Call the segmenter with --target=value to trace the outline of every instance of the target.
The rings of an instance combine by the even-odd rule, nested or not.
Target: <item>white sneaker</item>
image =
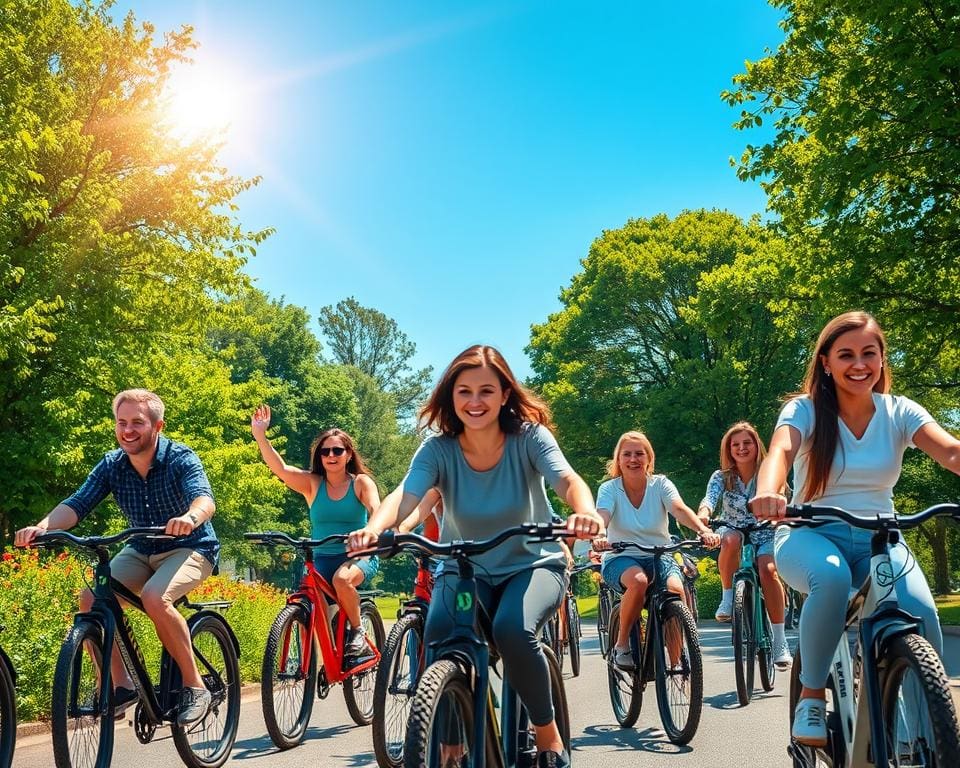
[[[801,698],[795,708],[793,725],[791,734],[794,741],[800,744],[816,747],[824,747],[827,743],[827,737],[825,701],[812,698]]]
[[[781,670],[787,670],[792,664],[793,659],[786,641],[773,644],[773,660],[776,667]]]
[[[732,620],[733,601],[732,597],[726,599],[722,599],[715,614],[715,617],[718,622],[728,623]]]

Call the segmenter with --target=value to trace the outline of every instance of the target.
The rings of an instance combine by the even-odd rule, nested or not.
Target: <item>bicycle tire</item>
[[[754,685],[756,649],[756,640],[753,636],[754,632],[753,617],[753,585],[745,580],[739,580],[734,584],[735,589],[732,622],[732,632],[737,696],[740,706],[747,706],[750,702]]]
[[[772,624],[762,598],[759,602],[759,609],[763,618],[763,627],[764,637],[757,642],[757,658],[760,683],[763,690],[768,693],[774,689],[777,670],[774,659]]]
[[[581,628],[579,612],[575,597],[568,595],[568,643],[571,667],[571,671],[574,677],[578,677],[581,669],[580,648]]]
[[[348,677],[343,681],[343,690],[346,706],[351,717],[357,725],[369,725],[373,716],[374,686],[378,665]],[[381,617],[374,603],[370,601],[363,601],[360,606],[361,622],[367,634],[368,639],[378,650],[385,645],[385,631]]]
[[[696,733],[702,713],[703,695],[703,673],[702,658],[697,629],[688,608],[679,600],[672,600],[662,604],[660,620],[661,636],[664,640],[664,649],[655,649],[657,666],[656,682],[657,700],[663,726],[669,740],[674,744],[683,745],[688,743]],[[670,643],[674,632],[682,642],[679,655],[668,667],[667,663],[670,659]]]
[[[17,723],[15,686],[13,671],[8,665],[5,655],[0,657],[0,768],[10,768],[15,748]]]
[[[429,768],[441,764],[440,755],[435,753],[440,749],[440,732],[444,733],[448,745],[454,745],[453,738],[460,738],[459,744],[466,755],[473,755],[473,725],[475,717],[471,687],[467,676],[458,664],[448,659],[440,659],[429,666],[421,676],[411,707],[404,747],[404,768]],[[487,765],[497,765],[497,761],[489,759],[491,746],[488,727],[485,748],[488,754]]]
[[[789,690],[789,727],[788,736],[790,743],[788,751],[791,757],[793,768],[842,768],[845,764],[845,745],[841,728],[840,714],[835,710],[833,703],[837,697],[833,675],[829,674],[826,686],[827,695],[826,702],[826,719],[828,739],[827,747],[817,748],[793,742],[791,733],[793,725],[795,708],[799,699],[802,686],[800,679],[802,662],[800,650],[798,646],[794,651]],[[845,638],[840,642],[846,642]]]
[[[264,720],[271,740],[279,749],[284,750],[297,746],[303,739],[311,717],[317,679],[317,659],[310,618],[306,609],[298,604],[288,604],[278,613],[269,632],[263,659],[261,679],[261,702]],[[309,667],[304,674],[303,659],[309,648]]]
[[[614,715],[621,727],[628,728],[635,724],[641,711],[643,690],[641,682],[642,659],[634,658],[635,670],[625,672],[614,665],[614,655],[611,651],[607,660],[608,686],[610,699]],[[616,605],[611,612],[609,634],[611,650],[614,646],[619,629],[620,617],[620,606]],[[639,648],[639,634],[635,629],[634,633]]]
[[[608,655],[610,646],[609,633],[610,619],[612,608],[608,591],[601,587],[598,598],[597,623],[599,644],[601,655],[605,660]]]
[[[194,615],[190,625],[191,642],[200,675],[211,694],[211,703],[208,712],[201,720],[188,725],[172,724],[171,728],[174,744],[184,764],[191,768],[218,768],[228,759],[237,735],[240,711],[240,673],[237,652],[229,626],[219,614],[205,612]]]
[[[690,612],[695,624],[698,624],[699,618],[698,612],[697,593],[696,585],[694,580],[684,579],[684,600]]]
[[[72,626],[61,647],[54,675],[51,716],[51,726],[55,765],[59,768],[107,768],[111,765],[114,743],[114,724],[112,708],[98,711],[104,685],[109,685],[109,665],[104,666],[102,627],[88,620]]]
[[[393,626],[386,640],[376,674],[374,689],[372,732],[375,757],[380,768],[400,768],[403,763],[403,750],[407,722],[419,674],[419,667],[423,654],[423,616],[419,611],[404,613]]]
[[[940,658],[926,639],[916,634],[906,634],[894,638],[885,649],[886,668],[881,684],[888,762],[895,764],[930,765],[942,768],[955,765],[960,751],[960,728],[950,692],[950,685]],[[902,685],[908,676],[917,679],[915,684]],[[900,725],[910,726],[903,734],[897,729]],[[917,734],[915,726],[918,721],[923,734]],[[911,736],[915,737],[912,742],[904,740]],[[921,711],[925,707],[927,711],[925,715]]]

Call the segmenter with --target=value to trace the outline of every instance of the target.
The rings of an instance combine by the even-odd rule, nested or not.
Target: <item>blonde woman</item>
[[[722,437],[720,447],[720,469],[713,473],[708,482],[705,495],[698,508],[701,519],[706,520],[713,516],[736,525],[745,526],[758,521],[746,504],[755,493],[757,471],[767,451],[754,425],[742,420],[731,426]],[[789,667],[792,661],[784,630],[785,594],[774,562],[773,551],[773,528],[751,533],[751,539],[756,546],[757,560],[765,603],[773,631],[773,647],[774,663],[782,669]],[[722,587],[722,598],[715,615],[718,621],[729,622],[732,616],[733,600],[733,576],[739,565],[742,537],[739,532],[720,527],[721,547],[718,563]]]
[[[673,515],[680,524],[697,532],[707,546],[716,547],[720,539],[683,501],[675,485],[666,476],[654,474],[655,454],[649,439],[642,432],[630,431],[620,436],[606,472],[610,478],[599,486],[596,505],[597,511],[607,529],[607,536],[594,539],[594,549],[601,550],[607,549],[607,542],[630,541],[649,546],[671,544],[668,515]],[[634,664],[629,644],[629,633],[641,612],[649,585],[653,579],[654,556],[632,551],[604,554],[601,567],[602,578],[611,588],[622,594],[619,630],[614,649],[614,663],[622,669],[631,670]],[[665,581],[667,589],[683,597],[683,584],[679,566],[671,556],[660,559],[660,579]]]

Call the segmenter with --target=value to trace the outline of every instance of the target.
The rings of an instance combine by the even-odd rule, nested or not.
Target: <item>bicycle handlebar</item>
[[[283,531],[266,531],[262,532],[244,532],[244,538],[256,544],[264,546],[287,545],[306,550],[315,548],[332,541],[344,541],[348,538],[348,534],[334,534],[318,539],[294,538]]]
[[[714,530],[721,527],[725,527],[736,531],[748,533],[771,528],[771,522],[767,520],[753,522],[743,526],[734,524],[734,523],[720,519],[709,521],[708,525]]]
[[[689,547],[696,546],[702,546],[702,541],[698,539],[683,540],[669,545],[644,545],[630,541],[613,542],[608,545],[609,551],[621,552],[629,548],[634,548],[646,552],[655,554],[673,552]]]
[[[930,507],[916,514],[902,516],[896,513],[877,513],[869,517],[851,513],[843,509],[829,506],[819,506],[814,504],[788,505],[786,509],[787,518],[781,522],[787,525],[802,525],[815,526],[831,522],[827,518],[838,519],[855,527],[871,530],[890,529],[908,530],[917,527],[933,517],[950,515],[960,522],[960,504],[942,503]]]
[[[490,550],[512,537],[527,534],[535,540],[554,540],[571,535],[565,524],[539,523],[526,523],[506,529],[486,540],[459,540],[447,543],[439,543],[412,533],[403,534],[387,531],[382,533],[375,548],[364,551],[363,554],[378,555],[390,558],[403,550],[413,550],[440,557],[467,557],[483,553]]]
[[[133,527],[125,529],[115,534],[104,536],[79,537],[64,530],[49,531],[38,535],[30,542],[31,546],[43,547],[52,546],[58,543],[68,543],[83,547],[94,548],[105,546],[136,537],[144,537],[174,539],[178,537],[165,533],[165,528],[161,526],[152,526],[150,527]]]

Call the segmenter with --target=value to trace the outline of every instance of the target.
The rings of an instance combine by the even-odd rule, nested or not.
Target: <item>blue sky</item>
[[[130,0],[115,5],[116,20],[129,10],[162,32],[190,23],[200,44],[195,71],[213,71],[225,90],[237,89],[247,114],[237,115],[221,159],[237,175],[264,177],[259,187],[237,199],[240,221],[246,228],[276,227],[247,268],[261,290],[307,308],[315,319],[320,307],[350,296],[391,316],[418,347],[416,363],[442,369],[463,347],[480,342],[498,346],[521,377],[531,372],[523,350],[533,325],[561,307],[557,297],[598,235],[633,218],[703,207],[727,209],[746,217],[765,208],[759,185],[739,182],[727,160],[760,137],[732,130],[737,113],[718,98],[747,59],[756,59],[782,39],[777,12],[762,1],[565,3],[343,2]]]

